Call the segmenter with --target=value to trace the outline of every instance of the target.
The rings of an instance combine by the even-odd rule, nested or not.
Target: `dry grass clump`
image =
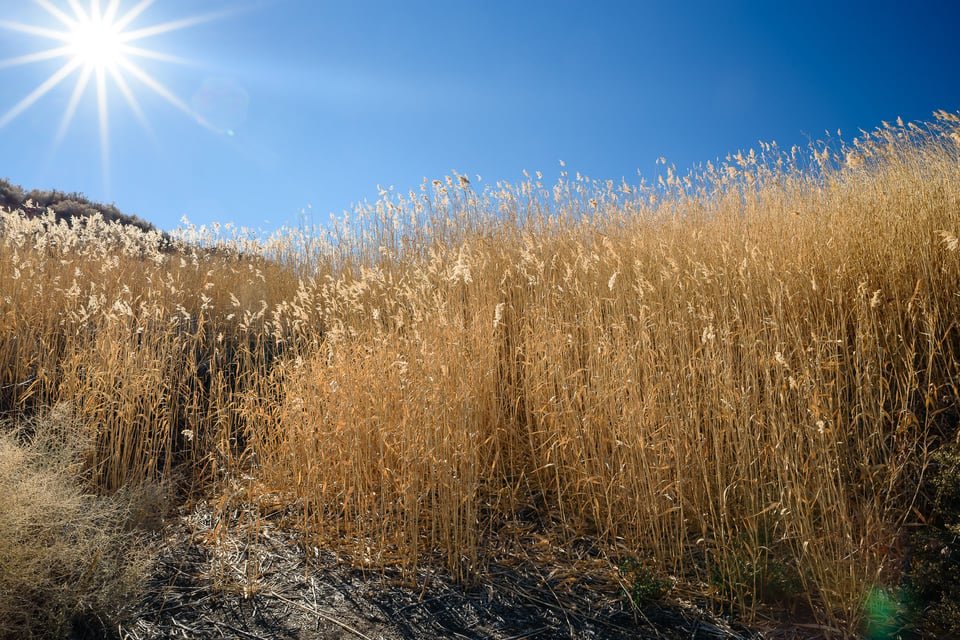
[[[960,169],[956,115],[941,112],[934,124],[886,126],[848,145],[835,140],[785,152],[769,144],[680,177],[670,166],[654,185],[617,183],[564,173],[551,188],[538,176],[476,192],[466,175],[434,181],[406,195],[384,190],[380,201],[313,233],[287,230],[271,238],[188,229],[167,249],[154,236],[93,221],[73,225],[6,214],[0,222],[0,407],[14,410],[69,400],[92,442],[84,472],[105,491],[184,468],[199,486],[218,491],[223,474],[242,472],[249,500],[268,497],[295,510],[304,538],[348,548],[363,565],[396,564],[413,569],[424,555],[441,554],[452,574],[465,581],[482,575],[490,544],[519,520],[537,527],[558,546],[586,535],[607,551],[628,549],[679,578],[681,587],[753,617],[775,606],[808,611],[824,624],[855,630],[864,617],[863,602],[874,587],[896,584],[905,528],[929,507],[920,488],[930,453],[957,431],[960,364],[960,251]]]
[[[0,638],[63,638],[69,632],[109,633],[144,581],[149,560],[149,552],[132,529],[136,512],[132,497],[99,498],[89,494],[78,481],[77,470],[79,448],[68,407],[61,406],[26,431],[0,433]]]

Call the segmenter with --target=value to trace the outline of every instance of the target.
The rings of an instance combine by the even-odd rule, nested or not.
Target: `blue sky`
[[[562,158],[569,169],[594,177],[637,182],[637,170],[652,177],[658,156],[682,169],[773,139],[785,147],[841,129],[845,137],[895,119],[926,120],[935,109],[960,110],[959,2],[656,2],[540,0],[155,0],[128,26],[128,31],[221,11],[225,16],[141,39],[135,45],[189,60],[189,64],[131,58],[194,113],[186,114],[131,75],[125,75],[151,131],[145,129],[114,84],[106,82],[110,161],[102,162],[95,82],[88,86],[60,143],[56,135],[75,86],[76,72],[0,129],[0,175],[28,188],[76,190],[171,230],[185,214],[194,223],[228,222],[269,231],[283,224],[296,224],[305,208],[317,224],[363,200],[376,200],[378,184],[405,191],[455,170],[490,182],[521,180],[524,169],[555,177]],[[66,62],[67,58],[0,67],[0,118]],[[0,0],[0,21],[65,29],[39,2]],[[55,40],[0,27],[0,61],[59,46]],[[119,17],[141,0],[120,0]],[[48,0],[71,15],[69,0]],[[88,10],[92,0],[76,0]]]

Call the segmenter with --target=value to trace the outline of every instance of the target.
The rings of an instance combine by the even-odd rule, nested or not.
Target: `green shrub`
[[[663,577],[646,562],[636,558],[629,558],[621,562],[619,569],[620,576],[624,583],[624,590],[629,598],[632,606],[638,609],[658,601],[668,593],[670,585]]]

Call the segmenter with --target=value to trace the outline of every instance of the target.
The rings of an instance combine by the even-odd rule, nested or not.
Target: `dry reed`
[[[488,535],[504,522],[533,512],[556,542],[588,534],[610,550],[629,548],[679,577],[686,588],[755,616],[771,603],[808,608],[823,624],[855,629],[867,590],[895,581],[902,531],[922,506],[916,494],[930,452],[956,431],[960,301],[960,171],[957,115],[941,112],[933,124],[883,127],[849,145],[834,140],[787,152],[767,144],[680,177],[670,166],[654,185],[628,185],[563,174],[552,188],[537,177],[476,192],[464,175],[434,181],[406,195],[383,190],[380,201],[319,230],[286,230],[263,240],[237,230],[184,229],[171,247],[157,236],[95,220],[72,226],[5,213],[0,224],[0,403],[9,411],[70,401],[93,437],[86,471],[103,490],[187,468],[198,485],[215,492],[224,474],[247,473],[249,498],[268,495],[295,509],[305,539],[347,548],[359,563],[412,566],[437,551],[455,576],[466,581],[483,572]]]

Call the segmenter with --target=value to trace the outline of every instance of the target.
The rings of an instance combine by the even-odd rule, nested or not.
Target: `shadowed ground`
[[[584,575],[570,588],[570,575],[548,578],[533,566],[519,567],[493,563],[483,582],[471,589],[461,588],[429,568],[420,569],[413,580],[402,580],[398,572],[362,571],[339,561],[333,552],[313,550],[311,562],[291,533],[261,524],[258,542],[251,545],[234,527],[223,537],[210,511],[199,508],[176,524],[166,538],[148,596],[140,604],[133,621],[121,628],[123,638],[146,640],[150,638],[276,638],[309,639],[358,638],[384,639],[449,638],[541,639],[566,638],[759,638],[759,634],[736,628],[688,603],[675,602],[633,611],[625,597],[589,575]]]

